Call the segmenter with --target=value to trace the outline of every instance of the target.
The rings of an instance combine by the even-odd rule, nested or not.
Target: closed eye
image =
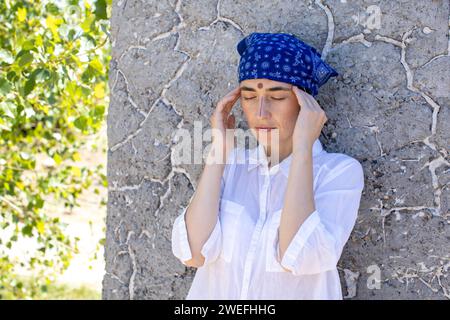
[[[285,100],[287,98],[280,98],[270,97],[274,100],[281,101],[281,100]],[[255,97],[244,97],[244,100],[251,100],[257,98]]]

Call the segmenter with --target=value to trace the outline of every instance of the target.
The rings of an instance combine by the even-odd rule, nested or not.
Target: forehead
[[[269,87],[282,86],[291,88],[289,87],[293,86],[289,83],[282,82],[268,79],[264,78],[261,78],[257,79],[247,79],[240,82],[240,86],[256,87],[260,87],[257,85],[262,84],[263,88]]]

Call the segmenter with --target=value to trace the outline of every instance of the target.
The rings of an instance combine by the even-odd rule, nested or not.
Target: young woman
[[[213,146],[224,153],[223,163],[212,163],[207,161],[197,188],[189,205],[175,221],[172,232],[172,247],[174,255],[185,265],[198,268],[186,299],[343,299],[337,266],[338,260],[355,224],[364,183],[362,165],[355,159],[342,153],[327,153],[318,138],[327,117],[315,99],[319,87],[331,77],[337,75],[336,71],[324,62],[316,50],[291,34],[281,33],[253,33],[239,42],[237,49],[241,57],[239,68],[239,87],[227,94],[218,104],[210,119],[212,128],[219,134],[213,135]],[[235,148],[226,135],[226,130],[233,130],[235,123],[231,110],[239,98],[248,126],[259,143],[255,149]],[[272,151],[278,150],[279,163],[272,163]],[[276,133],[276,140],[267,137]]]

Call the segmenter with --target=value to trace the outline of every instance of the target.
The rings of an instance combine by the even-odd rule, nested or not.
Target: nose
[[[268,107],[269,103],[263,95],[260,100],[258,111],[258,116],[261,118],[267,118],[271,115],[270,114],[268,110]]]

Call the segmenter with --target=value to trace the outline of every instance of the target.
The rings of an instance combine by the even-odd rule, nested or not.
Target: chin
[[[255,137],[258,141],[260,143],[267,145],[273,144],[279,142],[280,138],[278,132],[273,130],[265,132],[261,132],[258,130],[252,129],[252,132]]]

